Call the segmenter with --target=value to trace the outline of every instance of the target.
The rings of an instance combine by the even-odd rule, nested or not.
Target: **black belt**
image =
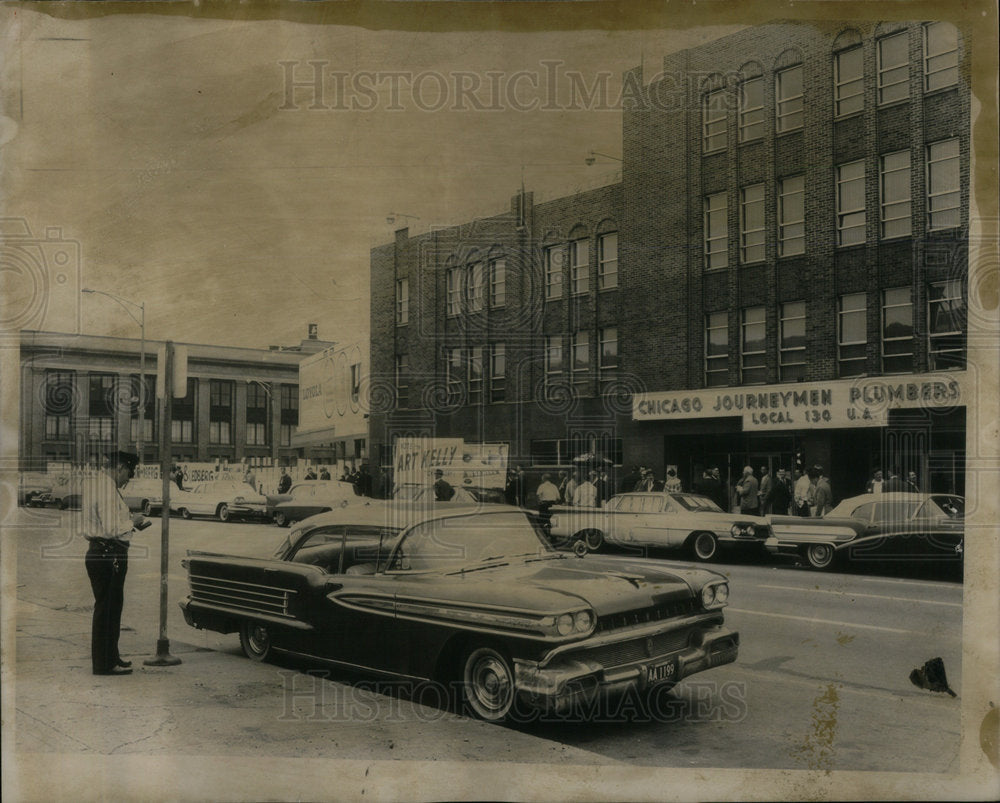
[[[90,544],[90,548],[106,553],[115,553],[122,554],[126,553],[129,547],[129,543],[114,539],[109,539],[97,537],[86,537]]]

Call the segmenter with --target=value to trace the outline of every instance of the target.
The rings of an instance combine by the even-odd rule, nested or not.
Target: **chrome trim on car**
[[[263,613],[292,618],[289,608],[291,596],[296,594],[296,590],[240,581],[208,577],[204,575],[191,574],[189,578],[192,600],[199,602],[259,613]]]

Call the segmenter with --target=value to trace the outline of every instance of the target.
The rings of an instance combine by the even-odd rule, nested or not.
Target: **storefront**
[[[875,470],[897,470],[904,479],[913,470],[923,491],[964,493],[965,435],[965,406],[971,393],[966,371],[916,376],[864,378],[825,382],[639,394],[634,398],[632,419],[635,430],[648,443],[662,443],[661,477],[668,466],[675,466],[686,489],[704,468],[719,467],[721,479],[731,488],[749,464],[759,476],[761,468],[794,470],[819,465],[828,473],[837,499],[863,492]]]

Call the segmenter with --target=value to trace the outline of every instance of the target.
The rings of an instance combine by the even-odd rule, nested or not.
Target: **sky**
[[[0,129],[4,217],[21,220],[47,261],[49,305],[26,320],[26,328],[138,337],[138,327],[108,298],[78,293],[85,286],[146,304],[146,338],[253,347],[297,343],[315,321],[321,338],[347,344],[368,337],[368,257],[371,247],[392,241],[394,228],[408,223],[413,234],[505,211],[522,181],[539,201],[614,181],[620,164],[612,159],[583,162],[590,149],[616,157],[621,155],[620,75],[642,62],[650,74],[665,53],[736,30],[716,25],[684,34],[662,30],[516,33],[491,30],[441,33],[383,30],[271,20],[252,22],[140,14],[59,20],[24,7],[14,14],[4,11],[4,115]],[[14,276],[5,303],[8,311],[36,289]],[[307,82],[315,76],[318,62],[323,96],[310,87],[288,90],[287,81]],[[52,253],[68,243],[69,265],[54,267]],[[390,212],[402,215],[394,227],[385,221]],[[607,94],[584,95],[604,85]]]

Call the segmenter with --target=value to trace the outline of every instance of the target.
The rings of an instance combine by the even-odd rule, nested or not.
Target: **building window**
[[[397,407],[403,408],[408,406],[408,376],[409,372],[408,365],[408,356],[405,354],[397,354],[395,360],[395,379]]]
[[[211,444],[232,444],[233,385],[232,381],[210,380],[209,440]]]
[[[483,346],[477,346],[469,349],[468,370],[468,398],[469,404],[482,404],[483,377]]]
[[[478,262],[468,266],[467,296],[468,309],[474,312],[483,310],[484,282],[484,266],[482,262]]]
[[[68,440],[71,436],[71,419],[76,410],[76,397],[75,376],[74,372],[47,371],[45,377],[45,395],[44,399],[45,419],[45,437],[49,440]]]
[[[545,276],[545,299],[552,299],[561,298],[563,293],[563,265],[565,257],[565,251],[562,245],[547,247],[544,252]]]
[[[497,308],[505,306],[506,296],[506,263],[505,259],[495,259],[490,264],[490,307]]]
[[[838,324],[838,375],[842,378],[860,376],[866,373],[867,321],[867,312],[866,295],[862,293],[841,295],[839,299]]]
[[[402,325],[408,323],[409,297],[408,278],[403,278],[396,281],[396,325]]]
[[[618,330],[615,326],[599,330],[599,366],[600,380],[605,381],[614,379],[618,370]]]
[[[703,151],[707,153],[724,149],[726,145],[726,113],[725,90],[720,89],[706,94],[703,99]]]
[[[138,441],[140,416],[142,419],[142,441],[147,442],[154,440],[156,433],[155,419],[156,415],[156,377],[147,375],[143,378],[136,374],[131,376],[132,387],[137,389],[137,395],[133,398],[131,407],[130,436],[131,441]]]
[[[767,379],[766,356],[766,315],[764,306],[745,308],[742,313],[741,354],[741,383],[746,384],[764,383]]]
[[[880,105],[890,103],[908,98],[909,94],[909,69],[908,34],[905,32],[879,39],[877,47],[878,73],[878,101]]]
[[[925,92],[958,84],[958,37],[957,30],[953,25],[943,22],[935,22],[924,25],[924,76]]]
[[[506,397],[506,359],[505,344],[501,343],[492,344],[490,359],[490,402],[503,402]]]
[[[188,377],[186,395],[182,398],[172,398],[171,415],[172,419],[171,436],[173,443],[195,443],[196,402],[197,394],[197,379]]]
[[[758,184],[742,189],[741,194],[741,206],[740,225],[741,247],[740,255],[742,264],[746,264],[761,261],[765,259],[764,184]]]
[[[115,419],[112,417],[90,417],[87,423],[89,439],[94,441],[105,442],[110,442],[114,440],[115,436]]]
[[[598,240],[599,260],[599,290],[618,288],[618,232],[611,232],[601,235]]]
[[[264,382],[250,380],[247,384],[246,425],[246,445],[251,446],[267,446],[270,442],[269,434],[270,430],[270,387]]]
[[[461,310],[462,276],[462,271],[458,268],[449,268],[446,274],[446,314],[449,316],[455,316],[459,315]]]
[[[760,77],[746,80],[742,83],[740,89],[739,128],[739,142],[745,142],[760,138],[764,135],[764,79]]]
[[[571,286],[573,294],[586,293],[589,289],[589,244],[587,239],[578,239],[570,243]]]
[[[355,363],[350,366],[351,384],[351,401],[356,404],[360,399],[361,375],[361,363]]]
[[[912,371],[914,366],[913,355],[914,346],[911,287],[886,289],[883,293],[882,324],[882,373],[903,373]]]
[[[966,367],[966,338],[963,332],[966,315],[966,305],[963,297],[961,282],[953,280],[930,285],[928,295],[928,327],[929,339],[928,358],[930,370],[944,370]]]
[[[728,355],[729,351],[728,336],[728,313],[724,311],[707,314],[706,318],[705,345],[705,387],[715,387],[726,386],[728,382]]]
[[[803,77],[802,66],[800,65],[779,72],[776,76],[776,133],[781,133],[801,128],[803,124]]]
[[[911,235],[910,154],[908,150],[884,155],[881,160],[880,196],[881,212],[881,238],[886,239]]]
[[[112,374],[102,374],[90,373],[89,378],[89,392],[88,413],[90,417],[107,417],[115,411],[116,407],[115,402],[117,377]]]
[[[706,270],[718,269],[727,267],[728,262],[727,213],[727,201],[726,192],[706,196],[704,209],[705,265]]]
[[[291,439],[297,429],[299,414],[299,399],[298,386],[294,384],[282,384],[280,388],[280,426],[281,446],[291,446]]]
[[[546,339],[545,366],[547,381],[552,381],[555,375],[562,373],[564,369],[563,348],[562,335],[549,335]]]
[[[849,115],[862,110],[864,105],[863,84],[863,49],[859,46],[836,54],[835,61],[834,91],[835,95],[835,115],[839,117]]]
[[[938,230],[960,226],[959,140],[955,138],[934,143],[928,146],[927,155],[928,230]]]
[[[461,397],[461,387],[464,377],[462,351],[461,347],[445,347],[445,354],[446,383],[449,399],[454,403],[458,401]]]
[[[866,222],[865,203],[865,168],[863,159],[837,167],[837,246],[846,246],[864,243]]]
[[[805,253],[804,218],[804,176],[797,176],[779,180],[778,217],[778,255],[783,257]]]
[[[577,383],[586,382],[588,378],[588,374],[590,370],[590,351],[589,332],[585,331],[578,331],[573,334],[572,355],[572,361],[573,381]]]
[[[805,301],[784,303],[781,307],[779,358],[780,381],[799,381],[805,377],[806,359],[806,316]]]

